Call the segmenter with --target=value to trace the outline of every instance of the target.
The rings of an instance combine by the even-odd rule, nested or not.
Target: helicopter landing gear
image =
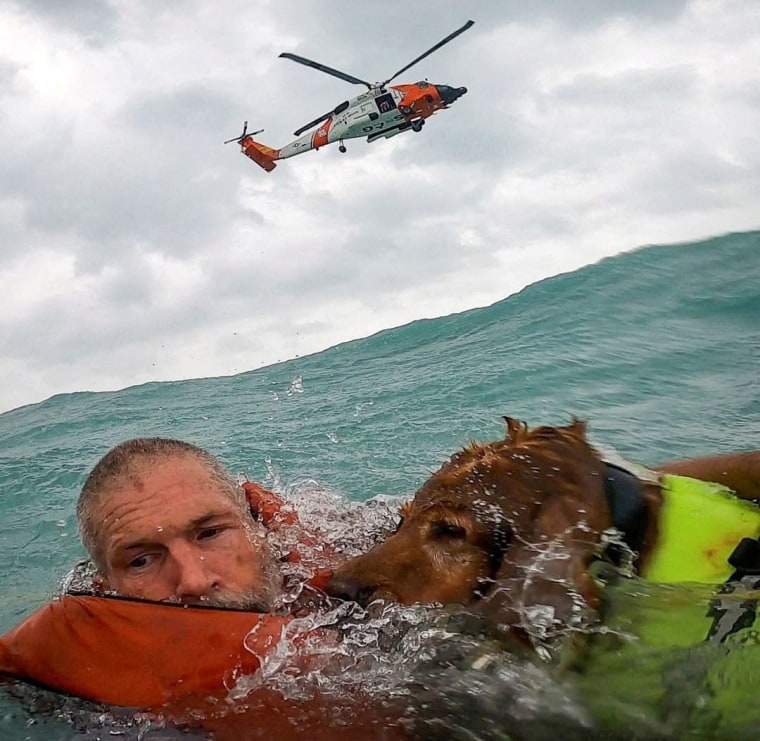
[[[414,132],[420,132],[426,120],[422,119],[418,119],[411,122],[411,127]]]
[[[347,150],[345,145],[344,145],[342,141],[341,141],[339,146],[338,148],[340,153],[346,153]]]

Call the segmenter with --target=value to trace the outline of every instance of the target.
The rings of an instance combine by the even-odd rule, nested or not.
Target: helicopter
[[[382,82],[371,83],[307,58],[291,53],[283,52],[279,56],[331,75],[347,82],[366,86],[367,90],[361,94],[341,103],[334,108],[297,129],[293,134],[298,138],[278,150],[253,139],[264,129],[248,133],[248,121],[244,122],[242,134],[226,141],[239,143],[242,153],[269,173],[276,167],[276,162],[338,141],[341,154],[347,151],[343,140],[365,136],[370,143],[382,138],[390,138],[406,131],[420,132],[427,118],[438,110],[446,108],[467,92],[467,88],[433,84],[425,81],[409,84],[388,85],[393,80],[474,25],[474,21],[469,21],[420,55]]]

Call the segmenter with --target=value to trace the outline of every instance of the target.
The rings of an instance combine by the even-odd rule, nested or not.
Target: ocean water
[[[379,495],[406,498],[452,453],[471,440],[489,440],[503,435],[502,415],[518,417],[532,425],[566,423],[574,415],[589,420],[592,441],[643,464],[696,455],[760,448],[760,232],[729,234],[697,243],[645,247],[535,284],[491,306],[436,319],[418,321],[312,355],[231,377],[143,385],[113,392],[65,394],[0,415],[0,631],[5,631],[56,594],[61,576],[84,555],[76,534],[74,511],[77,494],[89,468],[115,443],[134,436],[157,435],[183,438],[213,451],[235,472],[242,472],[297,499],[320,487],[347,502],[362,502]],[[72,726],[20,710],[13,698],[0,694],[0,738],[74,738]],[[467,677],[462,678],[461,693],[468,695]]]

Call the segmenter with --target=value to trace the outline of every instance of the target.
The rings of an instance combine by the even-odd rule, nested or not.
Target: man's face
[[[272,588],[267,575],[270,571],[269,557],[262,540],[252,535],[253,523],[221,489],[201,463],[190,457],[177,457],[146,467],[135,480],[106,495],[95,513],[101,524],[101,544],[104,555],[106,573],[100,574],[105,586],[124,596],[153,600],[224,606],[243,606],[266,610],[271,606]]]

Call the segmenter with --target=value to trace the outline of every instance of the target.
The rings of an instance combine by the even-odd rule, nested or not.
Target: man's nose
[[[176,589],[175,596],[184,601],[195,601],[202,597],[209,595],[216,585],[216,577],[205,562],[205,556],[189,544],[178,544],[172,551],[171,556],[174,560],[177,571],[176,578]]]

